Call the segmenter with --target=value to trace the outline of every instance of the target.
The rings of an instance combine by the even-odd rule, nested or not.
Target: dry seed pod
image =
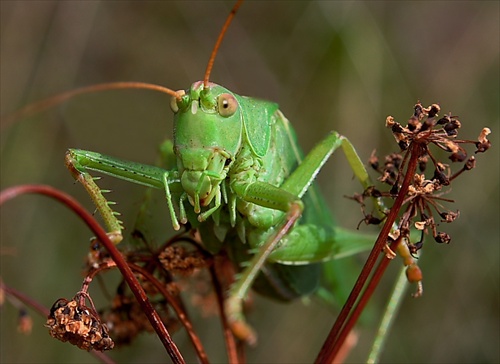
[[[54,303],[51,309],[45,325],[49,330],[49,334],[53,337],[64,342],[68,341],[81,349],[89,351],[92,350],[103,351],[112,349],[114,346],[114,342],[109,336],[107,326],[103,325],[97,316],[93,314],[93,310],[83,305],[81,305],[74,299],[70,301],[62,298]]]

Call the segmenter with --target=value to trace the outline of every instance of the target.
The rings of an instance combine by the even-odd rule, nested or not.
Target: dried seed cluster
[[[52,336],[63,341],[68,341],[84,349],[107,350],[116,345],[130,344],[141,332],[154,332],[153,328],[136,299],[127,289],[123,280],[118,286],[110,306],[100,310],[101,321],[96,312],[82,305],[78,306],[75,300],[71,301],[60,299],[54,305],[46,325],[49,329]],[[144,270],[144,274],[136,271],[135,275],[164,323],[171,332],[177,330],[179,326],[179,320],[171,315],[167,299],[179,299],[180,282],[174,281],[173,274],[179,274],[190,277],[201,268],[207,267],[212,262],[199,249],[191,250],[172,244],[184,239],[180,236],[176,236],[157,252],[151,249],[134,250],[127,253],[126,258],[129,263]],[[95,276],[116,266],[106,251],[97,240],[93,239],[91,243],[91,248],[86,260],[85,279],[78,297],[85,295],[90,299],[87,294],[89,286]],[[157,288],[160,283],[172,297],[168,298]],[[113,336],[114,343],[110,338],[109,334]],[[149,244],[144,239],[145,247]]]
[[[168,246],[162,251],[158,257],[164,269],[174,274],[190,275],[197,269],[207,267],[209,262],[206,259],[198,250],[193,251],[189,251],[180,246]]]
[[[443,188],[449,186],[453,180],[462,173],[475,167],[476,161],[474,156],[468,157],[467,152],[463,146],[467,144],[476,145],[475,153],[482,153],[489,149],[491,144],[487,137],[490,132],[489,128],[483,128],[477,140],[462,140],[457,138],[461,123],[456,117],[449,114],[439,118],[440,105],[434,104],[426,108],[419,103],[414,106],[414,112],[405,127],[396,121],[392,116],[387,117],[386,126],[391,129],[392,133],[402,152],[387,155],[382,166],[374,153],[370,158],[369,164],[380,173],[379,181],[391,187],[389,191],[383,192],[373,187],[352,198],[362,205],[365,223],[378,223],[382,220],[364,213],[365,206],[364,200],[369,197],[386,197],[392,199],[396,198],[406,174],[406,168],[409,164],[410,159],[417,159],[419,173],[415,173],[410,183],[398,225],[399,229],[398,236],[404,238],[413,254],[423,246],[424,234],[430,232],[436,242],[448,244],[452,239],[448,234],[437,229],[440,222],[450,223],[459,217],[459,211],[452,211],[443,208],[442,202],[455,202],[449,199],[443,198]],[[448,153],[448,158],[451,163],[463,163],[462,168],[453,173],[449,164],[439,161],[430,150],[430,144]],[[419,241],[412,243],[410,239],[410,231],[412,227],[422,232]],[[426,176],[429,160],[433,164],[432,175]],[[436,212],[439,218],[433,217]]]
[[[409,281],[417,284],[417,291],[412,295],[416,297],[422,295],[422,273],[414,258],[417,251],[422,248],[425,235],[430,232],[437,243],[450,243],[451,239],[450,235],[437,229],[440,223],[451,223],[459,217],[459,211],[446,210],[441,203],[454,201],[443,197],[443,189],[462,173],[475,167],[476,161],[474,156],[468,157],[463,145],[468,144],[476,145],[476,153],[482,153],[489,149],[491,144],[487,137],[490,132],[489,128],[483,128],[477,141],[457,139],[461,124],[458,119],[450,114],[441,118],[437,117],[440,110],[439,105],[435,104],[425,108],[418,102],[406,126],[396,122],[392,116],[387,117],[386,126],[390,129],[402,152],[387,155],[382,165],[373,152],[368,163],[380,174],[379,181],[390,186],[389,191],[382,191],[373,186],[367,189],[361,194],[356,194],[351,198],[360,204],[364,217],[361,221],[367,224],[380,224],[390,212],[382,206],[381,199],[398,199],[404,183],[407,188],[399,213],[398,227],[389,234],[385,250],[387,258],[392,258],[396,255],[389,247],[389,243],[396,243],[397,250],[407,268],[406,273]],[[463,163],[462,168],[453,173],[449,164],[439,161],[430,150],[431,144],[447,153],[450,163]],[[374,199],[375,205],[379,207],[379,215],[367,214],[365,202],[367,198]],[[416,242],[410,238],[410,231],[420,231],[420,238]],[[430,160],[433,166],[432,175],[426,176]]]
[[[129,344],[142,332],[152,332],[154,331],[148,319],[142,310],[140,305],[134,297],[121,294],[117,294],[113,300],[111,308],[101,313],[102,321],[105,322],[110,331],[117,346]],[[154,304],[155,308],[170,332],[178,326],[178,321],[168,317],[168,310],[165,301],[161,304]]]
[[[109,336],[107,326],[103,325],[93,310],[79,303],[74,299],[70,301],[66,299],[62,298],[54,302],[45,326],[49,328],[49,334],[53,337],[64,342],[68,341],[81,349],[103,351],[112,349],[114,346],[114,342]]]

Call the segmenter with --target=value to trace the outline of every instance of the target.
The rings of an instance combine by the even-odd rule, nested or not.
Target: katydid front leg
[[[301,200],[316,176],[331,155],[337,148],[342,147],[349,163],[357,178],[365,189],[371,185],[369,175],[350,142],[344,137],[334,132],[317,145],[305,158],[292,174],[288,177],[280,187],[273,186],[257,182],[249,185],[244,183],[235,183],[231,186],[240,199],[263,206],[278,209],[288,213],[279,227],[275,229],[271,228],[272,234],[262,234],[268,236],[266,241],[263,245],[255,246],[258,250],[240,276],[239,280],[232,285],[225,304],[225,308],[229,323],[236,336],[251,344],[255,344],[257,338],[255,332],[245,321],[242,311],[242,303],[261,268],[268,259],[285,264],[304,264],[347,255],[360,248],[354,243],[352,247],[349,240],[352,236],[342,237],[342,232],[333,235],[330,230],[322,230],[321,226],[310,224],[294,226],[292,236],[286,236],[301,215],[303,207]],[[362,238],[360,244],[366,249],[373,241],[370,236],[367,240]],[[297,246],[301,252],[297,254]],[[260,243],[254,241],[251,245]],[[276,248],[281,241],[280,247]]]
[[[89,194],[95,205],[102,217],[108,231],[108,235],[113,242],[117,245],[123,238],[122,231],[123,227],[121,222],[117,217],[118,213],[112,210],[110,206],[114,203],[106,199],[103,194],[108,191],[100,189],[95,182],[95,178],[91,176],[88,170],[93,170],[135,183],[155,188],[163,189],[165,192],[167,203],[174,229],[178,230],[180,227],[176,212],[175,213],[171,192],[178,192],[182,191],[178,174],[176,170],[168,171],[158,167],[146,165],[138,163],[125,161],[97,153],[88,151],[73,149],[69,149],[66,154],[65,161],[67,167],[70,171],[74,178],[82,184]]]

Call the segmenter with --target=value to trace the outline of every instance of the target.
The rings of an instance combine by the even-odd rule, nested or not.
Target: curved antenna
[[[217,40],[214,47],[207,65],[207,68],[205,73],[203,86],[205,90],[208,86],[210,74],[219,48],[221,44],[227,30],[239,7],[240,7],[244,0],[238,0],[231,11],[226,20],[224,24]]]
[[[1,128],[20,118],[28,116],[42,111],[59,104],[75,96],[82,94],[99,91],[122,89],[145,89],[157,91],[167,94],[180,100],[182,96],[178,91],[174,91],[168,88],[158,85],[140,82],[112,82],[88,86],[65,92],[39,101],[28,105],[3,119],[2,118]]]

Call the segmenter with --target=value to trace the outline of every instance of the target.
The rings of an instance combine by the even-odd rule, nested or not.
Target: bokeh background
[[[349,137],[365,161],[374,148],[382,155],[395,149],[391,134],[383,127],[387,114],[405,123],[418,99],[424,104],[439,102],[443,110],[460,116],[463,138],[475,139],[483,126],[491,127],[493,146],[489,153],[479,156],[477,169],[458,179],[447,197],[456,199],[461,219],[446,228],[454,240],[447,247],[427,241],[420,264],[424,272],[424,296],[416,301],[408,293],[381,361],[385,362],[488,363],[499,362],[499,43],[499,2],[489,1],[435,1],[323,2],[251,1],[244,3],[226,35],[210,79],[240,94],[276,101],[296,128],[301,144],[307,151],[332,128]],[[24,183],[47,183],[71,194],[93,209],[81,186],[75,185],[62,160],[67,147],[88,149],[150,164],[156,159],[156,146],[172,132],[168,96],[148,91],[111,91],[79,96],[45,112],[6,124],[5,116],[34,101],[81,86],[114,81],[145,81],[177,89],[187,89],[192,82],[202,79],[210,53],[232,3],[207,1],[126,2],[86,1],[1,1],[1,176],[1,188]],[[59,297],[72,297],[82,282],[81,269],[91,233],[66,209],[44,197],[26,196],[10,202],[1,208],[1,275],[3,280],[49,307]],[[256,296],[250,322],[259,330],[259,346],[248,351],[248,362],[313,362],[335,316],[317,302],[283,305]],[[1,313],[0,361],[6,363],[44,362],[61,363],[96,362],[88,353],[49,338],[43,319],[34,315],[34,330],[29,337],[16,332],[16,311],[6,303]],[[357,206],[343,197],[359,189],[340,152],[317,177],[326,199],[342,225],[354,228],[362,217]],[[372,318],[359,331],[359,343],[347,361],[360,362],[366,358],[376,321],[401,262],[394,261],[371,305]],[[110,189],[127,226],[133,223],[145,189],[106,177],[101,184]],[[155,335],[143,335],[133,346],[109,353],[118,362],[165,362],[166,355]],[[224,347],[217,318],[203,318],[195,308],[191,312],[212,362],[225,362]],[[151,233],[159,242],[171,235],[166,208],[160,192],[151,215]],[[196,360],[184,333],[173,336],[188,361]],[[97,284],[91,290],[99,298]],[[96,298],[96,306],[106,303]],[[346,281],[356,278],[346,274]]]

